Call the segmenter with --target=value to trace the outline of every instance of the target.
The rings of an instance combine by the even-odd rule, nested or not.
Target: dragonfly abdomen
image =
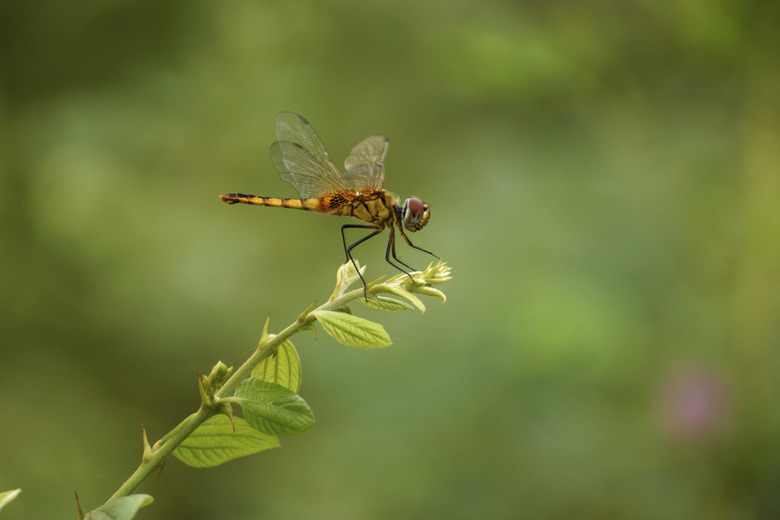
[[[220,199],[229,204],[242,203],[246,204],[288,208],[315,211],[320,211],[320,200],[316,198],[299,199],[295,198],[287,198],[265,197],[240,193],[231,193],[220,195]]]

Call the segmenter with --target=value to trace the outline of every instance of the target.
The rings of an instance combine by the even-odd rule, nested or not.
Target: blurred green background
[[[414,194],[431,203],[432,221],[412,239],[441,256],[455,269],[444,306],[429,298],[427,314],[356,312],[384,323],[395,345],[379,352],[342,348],[324,334],[296,337],[304,368],[302,395],[312,405],[318,422],[308,434],[283,440],[284,447],[208,470],[192,470],[173,460],[140,490],[157,498],[140,518],[372,518],[680,518],[733,519],[780,518],[780,4],[729,0],[657,1],[410,1],[81,1],[5,3],[0,16],[2,321],[0,490],[23,487],[24,493],[2,513],[8,519],[68,518],[75,514],[74,489],[88,508],[101,504],[139,463],[141,424],[156,440],[199,405],[195,377],[219,360],[238,365],[254,349],[267,312],[278,331],[313,301],[327,299],[343,254],[338,230],[344,219],[266,208],[223,205],[216,196],[233,191],[285,197],[296,193],[275,174],[268,157],[276,111],[294,110],[312,122],[338,164],[361,138],[376,132],[390,137],[385,187],[403,197]],[[394,271],[385,262],[381,237],[356,250],[371,278]],[[402,258],[421,268],[430,258],[402,246]]]

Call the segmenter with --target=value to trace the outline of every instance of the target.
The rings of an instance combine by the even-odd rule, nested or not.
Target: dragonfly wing
[[[294,186],[302,198],[318,197],[326,194],[345,189],[346,185],[340,171],[332,161],[320,139],[308,121],[300,115],[290,112],[279,112],[276,118],[276,132],[279,140],[271,145],[271,160],[283,179]]]
[[[310,152],[322,165],[324,169],[336,177],[340,177],[341,173],[331,159],[318,135],[306,119],[299,115],[291,112],[279,112],[276,117],[276,131],[278,140],[283,142],[285,141],[297,143]]]
[[[319,197],[327,193],[345,190],[344,181],[340,175],[334,175],[327,165],[301,144],[288,141],[278,141],[271,144],[270,153],[272,162],[283,180],[287,181],[295,187],[301,198]]]
[[[389,145],[388,139],[384,136],[373,135],[364,139],[354,147],[345,161],[345,172],[342,176],[347,183],[360,189],[365,188],[376,190],[382,189],[384,177],[384,159],[387,153]]]

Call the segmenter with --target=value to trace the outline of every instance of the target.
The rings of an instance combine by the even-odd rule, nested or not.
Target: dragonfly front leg
[[[409,246],[413,248],[421,251],[431,255],[439,259],[440,257],[434,253],[431,252],[427,250],[414,245],[406,235],[401,227],[399,225],[399,231],[401,235]]]

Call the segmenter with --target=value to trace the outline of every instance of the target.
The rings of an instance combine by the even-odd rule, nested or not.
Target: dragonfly
[[[353,249],[388,228],[389,232],[385,258],[390,265],[411,277],[412,267],[397,257],[395,228],[410,247],[438,258],[434,253],[413,244],[404,231],[417,232],[428,223],[430,216],[429,205],[416,196],[411,196],[400,206],[398,198],[383,188],[384,178],[384,160],[390,145],[386,136],[372,135],[357,143],[347,157],[342,172],[333,162],[316,132],[305,118],[292,112],[279,112],[276,117],[276,132],[278,140],[270,146],[271,161],[283,180],[291,184],[298,192],[300,198],[283,198],[259,196],[240,193],[220,194],[220,199],[229,204],[236,203],[307,210],[322,214],[357,217],[363,224],[346,224],[341,227],[341,235],[347,261],[351,261],[364,286],[364,296],[368,297],[366,284],[352,254]],[[348,246],[345,233],[349,229],[371,230],[368,234]]]

